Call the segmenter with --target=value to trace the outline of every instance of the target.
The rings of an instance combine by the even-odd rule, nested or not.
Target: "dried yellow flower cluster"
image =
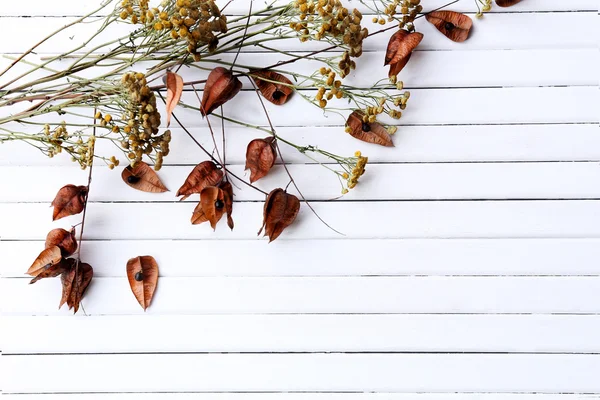
[[[80,137],[80,132],[76,132],[74,136],[68,132],[66,122],[62,121],[53,131],[49,124],[45,124],[43,129],[44,135],[48,138],[44,141],[50,145],[44,152],[51,158],[65,150],[70,155],[73,162],[78,162],[82,169],[86,169],[92,162],[94,155],[94,149],[95,137],[91,136],[85,141]]]
[[[290,23],[291,28],[302,34],[300,41],[306,41],[313,35],[314,39],[319,40],[325,37],[329,37],[339,39],[344,47],[348,49],[343,59],[344,67],[339,66],[346,76],[349,73],[349,69],[354,67],[354,63],[350,63],[349,57],[359,57],[362,53],[362,45],[363,41],[368,35],[368,30],[361,27],[362,15],[356,8],[351,12],[346,8],[342,4],[339,0],[296,0],[293,5],[298,12],[300,21]]]
[[[399,28],[404,28],[410,31],[414,29],[414,20],[423,9],[420,4],[420,0],[394,0],[386,6],[384,10],[384,14],[388,15],[388,21],[392,21],[398,12],[398,8],[400,8],[400,14],[402,14],[399,24]],[[380,24],[385,23],[385,20],[381,19],[379,21]]]
[[[147,84],[144,74],[131,72],[126,74],[122,77],[121,82],[128,94],[128,106],[123,115],[123,121],[126,121],[126,125],[122,129],[124,139],[121,144],[123,148],[129,150],[128,157],[131,161],[132,165],[141,160],[144,154],[149,155],[154,151],[156,155],[155,169],[160,169],[163,157],[169,154],[169,145],[171,138],[171,133],[168,131],[161,135],[157,135],[161,121],[160,114],[156,108],[156,99],[154,94]]]
[[[319,71],[320,74],[327,77],[325,80],[324,85],[319,87],[318,92],[317,90],[316,100],[319,101],[319,106],[324,109],[327,105],[327,101],[333,99],[333,96],[340,100],[343,96],[343,91],[340,89],[342,84],[341,80],[336,80],[336,73],[329,68],[322,67]]]
[[[139,23],[147,25],[155,31],[167,31],[172,39],[182,39],[187,41],[189,51],[196,59],[200,57],[196,50],[201,46],[208,45],[209,51],[215,51],[219,40],[214,33],[227,33],[227,20],[213,0],[170,0],[163,4],[163,10],[156,8],[148,9],[148,0],[123,0],[121,4],[122,10],[119,16],[123,19],[130,19],[132,23]]]
[[[480,18],[482,17],[484,12],[488,12],[491,10],[492,6],[492,0],[477,0],[478,3],[481,4],[481,7],[478,11],[476,15],[479,19]],[[479,9],[479,4],[478,7]]]
[[[347,179],[347,184],[349,189],[353,189],[358,183],[358,179],[363,175],[365,171],[365,167],[368,161],[368,157],[363,157],[360,151],[355,152],[356,161],[350,175]]]

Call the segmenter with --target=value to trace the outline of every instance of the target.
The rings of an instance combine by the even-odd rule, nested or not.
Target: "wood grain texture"
[[[307,239],[302,241],[284,240],[265,247],[253,239],[232,241],[222,240],[86,240],[82,246],[82,257],[92,265],[102,265],[94,272],[97,277],[125,277],[124,264],[135,254],[152,254],[161,267],[160,274],[167,277],[270,276],[292,277],[311,276],[541,276],[599,275],[600,239],[392,239],[382,240],[337,238],[330,240]],[[23,277],[23,272],[30,266],[32,259],[43,247],[42,241],[0,241],[0,251],[5,260],[0,266],[0,274],[5,277]],[[307,263],[303,256],[307,248],[318,263]],[[394,262],[372,262],[375,255]],[[193,253],[202,254],[201,259],[190,257]],[[227,254],[227,262],[222,262],[222,254]]]
[[[600,314],[600,298],[596,295],[600,289],[600,276],[590,277],[363,277],[228,278],[160,278],[152,307],[145,310],[147,314],[168,315],[209,314],[320,314],[339,313],[343,314],[416,313],[510,313],[539,313]],[[4,304],[3,313],[7,315],[69,315],[69,310],[58,311],[57,307],[61,285],[58,280],[50,280],[28,286],[28,279],[5,279],[0,284],[0,298]],[[133,297],[127,281],[121,278],[96,278],[89,287],[83,301],[87,315],[128,315],[144,313]]]
[[[52,317],[5,317],[4,322],[13,328],[4,333],[5,341],[4,354],[39,354],[140,353],[210,353],[233,352],[253,353],[262,352],[445,352],[576,353],[599,353],[600,347],[597,338],[600,333],[600,315],[434,315],[430,314],[390,315],[239,315],[158,316],[113,316],[109,325],[105,316],[72,317],[68,316]],[[144,335],[127,335],[123,332],[144,332]],[[39,341],[39,332],[45,332],[43,341]],[[176,335],[177,340],[169,340]]]
[[[22,357],[7,356],[5,363],[8,373],[5,392],[107,392],[106,381],[111,382],[111,387],[120,392],[155,391],[246,391],[251,392],[274,391],[315,391],[334,392],[342,390],[353,392],[365,391],[398,392],[479,392],[487,390],[498,392],[581,392],[588,393],[600,390],[596,372],[600,366],[600,355],[529,355],[507,354],[480,355],[462,354],[195,354],[150,355],[99,355],[83,357],[76,355],[33,355]],[[86,367],[76,369],[69,380],[62,379],[64,370],[78,362]],[[34,380],[26,379],[31,375],[39,378]],[[55,368],[47,369],[48,362]]]

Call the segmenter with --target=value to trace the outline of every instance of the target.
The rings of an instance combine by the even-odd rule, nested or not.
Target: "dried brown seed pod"
[[[227,216],[227,223],[229,227],[233,230],[234,224],[232,217],[233,203],[233,189],[231,183],[227,181],[223,181],[218,187],[223,191],[224,196],[225,208]]]
[[[36,276],[46,270],[60,263],[62,259],[62,255],[61,250],[58,246],[52,246],[43,250],[38,256],[29,268],[26,273],[32,276]]]
[[[223,67],[217,67],[210,72],[204,88],[203,96],[201,104],[201,112],[203,116],[210,114],[215,109],[233,98],[242,88],[242,84],[237,77],[235,77],[231,71],[226,69]]]
[[[269,101],[274,104],[279,105],[286,103],[289,97],[293,93],[292,82],[285,76],[276,72],[268,70],[256,71],[251,72],[254,81],[263,96]]]
[[[277,156],[275,138],[271,136],[263,139],[254,139],[249,143],[247,148],[245,169],[251,171],[250,182],[252,183],[267,175],[274,164]]]
[[[54,229],[49,232],[46,239],[45,246],[46,250],[47,249],[57,245],[60,249],[63,257],[67,257],[75,252],[77,248],[77,243],[75,235],[75,228],[73,227],[70,231],[60,228]]]
[[[216,225],[225,212],[225,196],[223,190],[218,187],[212,186],[208,186],[201,191],[200,198],[200,203],[203,212],[206,218],[210,223],[213,230],[216,229]]]
[[[69,309],[74,309],[74,312],[77,313],[82,298],[93,277],[93,269],[88,263],[79,263],[74,259],[67,259],[69,262],[68,270],[62,273],[61,280],[63,290],[59,308],[61,308],[63,304],[67,303]]]
[[[122,178],[125,183],[135,189],[146,192],[155,193],[160,193],[168,191],[154,170],[147,164],[141,161],[135,162],[135,167],[127,166],[122,172]]]
[[[402,28],[393,34],[388,43],[386,52],[384,65],[390,65],[389,77],[395,76],[402,70],[409,60],[414,49],[416,48],[423,38],[423,34],[416,32],[411,33],[410,33]]]
[[[176,196],[185,196],[180,200],[184,200],[192,194],[201,192],[206,186],[217,186],[221,181],[223,177],[223,173],[213,161],[204,161],[197,165],[188,176],[186,180],[179,190],[177,191]]]
[[[77,186],[69,184],[63,187],[59,190],[51,205],[54,207],[53,214],[53,220],[55,220],[82,212],[84,207],[86,197],[88,191],[87,186]]]
[[[501,7],[509,7],[514,5],[520,2],[522,0],[496,0],[496,4]]]
[[[177,105],[181,97],[183,90],[183,85],[184,83],[182,77],[179,75],[170,71],[167,71],[165,79],[165,83],[167,88],[166,109],[167,117],[167,128],[170,124],[171,116],[173,111]]]
[[[263,211],[263,225],[258,233],[260,235],[263,229],[265,230],[265,235],[270,237],[269,243],[276,239],[283,231],[286,228],[293,223],[298,214],[300,207],[300,202],[296,196],[289,194],[279,187],[270,192],[266,199]]]
[[[346,124],[350,129],[350,135],[362,141],[388,147],[392,147],[394,146],[391,135],[390,135],[385,127],[377,122],[364,122],[363,119],[364,114],[359,111],[354,111],[348,118]]]
[[[448,10],[436,11],[426,14],[426,19],[438,29],[442,33],[451,40],[457,42],[463,42],[468,38],[470,30],[472,26],[472,21],[470,17],[464,14]]]
[[[157,284],[159,273],[158,266],[155,259],[151,256],[139,256],[128,260],[126,268],[127,275],[130,286],[133,293],[140,305],[145,310],[150,306]]]

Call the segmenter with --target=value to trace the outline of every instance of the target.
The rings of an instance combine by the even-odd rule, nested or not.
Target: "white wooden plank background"
[[[155,196],[133,191],[120,182],[117,172],[95,168],[82,255],[95,267],[95,279],[83,303],[87,315],[70,316],[66,310],[57,311],[59,281],[43,281],[30,287],[23,274],[51,228],[78,222],[78,216],[50,224],[48,205],[57,189],[67,183],[84,184],[87,176],[63,156],[48,160],[21,143],[0,146],[0,303],[2,314],[0,337],[0,388],[8,398],[24,400],[58,399],[159,400],[215,399],[220,400],[573,400],[600,398],[600,177],[598,5],[596,0],[525,0],[511,8],[500,8],[475,23],[472,39],[462,44],[451,43],[422,20],[418,27],[426,38],[401,76],[412,95],[391,150],[359,143],[343,133],[341,117],[326,117],[297,98],[271,114],[281,136],[351,155],[358,148],[370,157],[368,172],[357,189],[339,201],[336,180],[298,154],[285,148],[285,158],[304,192],[324,218],[346,235],[341,237],[323,227],[306,209],[279,240],[269,245],[255,237],[261,222],[261,199],[253,191],[238,189],[234,211],[236,230],[188,225],[194,203],[177,201],[174,196],[191,166],[204,158],[180,129],[173,129],[172,151],[159,174],[172,192]],[[3,3],[0,17],[1,54],[14,56],[28,48],[38,36],[89,11],[95,2],[35,1]],[[161,276],[154,303],[144,315],[131,294],[123,271],[127,259],[138,254],[154,254],[160,266]],[[358,65],[371,73],[348,78],[355,86],[366,86],[387,73],[381,66],[387,36],[370,40]],[[258,133],[228,125],[227,155],[232,169],[243,175],[245,145]],[[246,82],[244,91],[226,106],[229,114],[259,125],[267,124]],[[33,60],[66,50],[89,35],[94,26],[86,26],[42,47]],[[193,110],[177,113],[200,141],[210,146],[209,132]],[[278,62],[279,56],[256,49],[241,55],[238,62],[251,65]],[[285,181],[281,165],[258,185],[268,189]],[[235,0],[228,11],[239,16],[247,10],[248,0]],[[278,48],[307,50],[315,47],[286,40]],[[453,9],[473,13],[473,1],[462,0]],[[426,10],[442,5],[444,0],[422,0]],[[316,69],[313,63],[291,67],[302,73]],[[203,77],[206,73],[183,69],[183,75]],[[16,68],[0,80],[24,71]]]

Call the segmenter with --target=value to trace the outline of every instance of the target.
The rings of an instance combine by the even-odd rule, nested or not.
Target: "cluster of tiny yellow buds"
[[[394,101],[394,105],[398,107],[402,110],[404,110],[410,97],[410,93],[411,92],[407,91],[401,95],[395,98]]]
[[[492,6],[492,0],[477,0],[478,3],[481,4],[481,8],[479,10],[476,15],[477,19],[483,17],[483,13],[488,12],[491,10]]]
[[[77,153],[72,152],[72,160],[77,161],[80,165],[81,169],[85,170],[89,166],[93,163],[94,151],[96,137],[92,135],[88,137],[87,141],[85,143],[81,138],[77,141],[78,145],[76,149],[73,150]]]
[[[360,151],[357,151],[355,154],[356,159],[350,174],[347,178],[347,184],[349,189],[353,189],[357,185],[359,178],[363,175],[365,171],[365,167],[368,161],[368,157],[363,157]]]
[[[396,18],[396,14],[399,12],[402,16],[399,20],[399,28],[404,28],[410,31],[414,29],[414,21],[419,14],[423,9],[420,4],[420,0],[393,0],[385,7],[384,12],[388,17],[388,22]],[[378,21],[374,21],[384,25],[385,21],[383,18],[378,18]]]
[[[367,29],[361,27],[362,14],[356,8],[351,12],[341,4],[340,0],[296,0],[292,4],[299,16],[299,21],[291,22],[290,27],[300,33],[300,41],[307,41],[311,35],[318,41],[325,37],[336,38],[348,48],[349,55],[352,57],[359,57],[362,53],[362,44],[363,40],[368,34]]]
[[[188,52],[192,54],[198,60],[200,56],[197,52],[198,47],[208,45],[209,51],[214,51],[218,43],[218,39],[214,33],[227,33],[227,20],[213,0],[176,0],[174,9],[171,14],[163,13],[159,15],[161,21],[157,23],[154,28],[166,29],[170,30],[170,34],[173,39],[177,39],[181,38],[186,40],[188,45]]]
[[[350,59],[350,55],[348,51],[345,51],[342,55],[341,59],[338,65],[339,68],[341,72],[341,77],[343,78],[350,74],[350,71],[356,68],[356,64],[355,61]]]
[[[188,50],[196,59],[200,57],[196,50],[201,46],[208,45],[209,51],[214,51],[219,43],[215,33],[227,33],[227,20],[213,0],[170,0],[162,4],[162,9],[148,7],[148,0],[122,0],[120,17],[125,20],[129,19],[134,24],[142,24],[154,31],[168,33],[171,38],[175,40],[181,39],[186,41]]]
[[[108,161],[107,164],[108,164],[108,168],[112,170],[113,169],[120,164],[120,162],[115,156],[111,156]]]
[[[344,96],[344,92],[341,88],[342,84],[341,80],[336,80],[336,73],[329,68],[321,67],[319,71],[322,75],[327,76],[323,86],[320,86],[315,97],[318,102],[321,108],[325,108],[327,105],[327,101],[334,98],[340,99]]]
[[[154,15],[159,11],[156,8],[150,9],[149,4],[149,0],[122,0],[121,5],[121,10],[119,15],[121,19],[125,20],[129,19],[133,24],[139,24],[137,23],[145,24],[152,21],[154,19]]]
[[[121,82],[126,91],[128,100],[126,109],[123,115],[124,126],[117,131],[121,132],[123,139],[120,146],[125,150],[128,150],[127,156],[133,164],[142,159],[143,155],[149,155],[153,153],[167,155],[169,151],[169,146],[171,135],[169,130],[162,135],[158,135],[161,118],[156,106],[156,98],[154,94],[147,84],[144,74],[131,72],[126,74],[122,77]]]

